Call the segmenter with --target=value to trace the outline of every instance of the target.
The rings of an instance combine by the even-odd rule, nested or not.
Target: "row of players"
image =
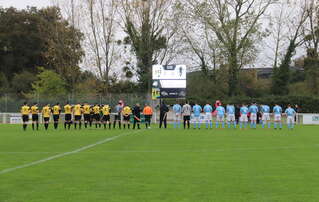
[[[108,124],[109,130],[111,127],[111,108],[109,105],[105,105],[101,106],[97,104],[92,106],[87,103],[83,105],[77,104],[73,106],[68,103],[63,107],[65,116],[64,128],[69,130],[73,122],[75,130],[78,125],[81,130],[82,122],[82,117],[83,115],[85,129],[89,126],[92,127],[93,122],[96,128],[101,126],[103,124],[105,129]],[[32,117],[32,129],[39,129],[39,113],[42,113],[43,120],[45,129],[47,130],[49,125],[51,115],[53,116],[54,126],[55,129],[58,129],[59,120],[61,115],[62,109],[59,103],[58,103],[52,107],[48,104],[43,107],[40,112],[39,108],[36,102],[31,107],[25,102],[21,109],[23,124],[23,129],[26,130],[29,119],[30,113]],[[134,117],[133,128],[134,130],[137,124],[137,129],[140,129],[141,113],[143,112],[145,119],[146,128],[149,128],[151,123],[151,119],[153,112],[152,108],[147,103],[143,109],[143,111],[138,103],[132,108],[128,106],[123,106],[123,102],[119,102],[114,109],[115,115],[113,123],[113,128],[115,128],[117,122],[120,129],[122,125],[122,117],[123,119],[123,128],[127,127],[130,128],[130,118],[133,113]],[[71,119],[73,114],[74,120]]]
[[[201,123],[201,113],[204,112],[205,116],[206,128],[212,128],[212,114],[215,113],[216,115],[216,129],[221,125],[223,129],[225,126],[225,115],[229,129],[232,125],[235,129],[237,127],[237,123],[235,117],[235,106],[231,104],[227,105],[225,109],[220,102],[216,103],[215,112],[211,105],[207,104],[203,107],[197,104],[192,107],[187,103],[183,106],[176,104],[172,107],[175,114],[174,128],[180,127],[180,120],[182,115],[184,115],[184,129],[187,122],[188,127],[189,129],[189,116],[185,116],[185,114],[189,115],[192,111],[194,115],[194,128],[200,129]],[[287,121],[288,129],[293,129],[295,120],[296,112],[289,104],[283,113],[282,107],[277,104],[272,109],[267,105],[261,105],[258,107],[256,103],[253,103],[249,106],[243,104],[240,108],[240,115],[239,120],[240,128],[246,128],[250,119],[250,127],[256,129],[257,127],[257,118],[259,111],[262,116],[262,128],[264,128],[267,124],[269,129],[271,126],[271,120],[270,115],[272,111],[274,118],[274,128],[277,129],[277,128],[282,129],[282,123],[281,119],[283,114],[287,116]]]
[[[201,128],[201,113],[204,112],[205,116],[206,128],[213,128],[212,117],[213,113],[216,113],[216,129],[220,124],[223,129],[225,126],[225,115],[229,129],[232,125],[235,129],[238,126],[235,118],[235,109],[234,105],[228,105],[224,108],[221,103],[217,103],[214,110],[210,104],[207,104],[203,107],[197,104],[192,107],[187,102],[182,106],[176,103],[173,107],[174,119],[174,128],[180,127],[182,116],[184,121],[184,130],[186,127],[190,128],[190,123],[191,115],[194,114],[194,128]],[[101,127],[101,122],[105,128],[108,123],[110,129],[111,127],[110,117],[111,109],[109,105],[100,106],[98,105],[91,106],[86,103],[84,105],[78,104],[72,107],[68,102],[64,107],[65,119],[64,127],[70,129],[72,121],[72,113],[74,117],[74,126],[76,129],[78,124],[80,129],[81,127],[82,114],[84,118],[84,127],[91,126],[94,121],[96,127]],[[257,124],[257,115],[259,111],[262,115],[262,125],[263,129],[267,125],[271,128],[270,116],[271,110],[274,115],[274,128],[282,129],[282,125],[281,118],[283,114],[282,106],[276,105],[272,109],[267,105],[261,105],[258,107],[256,103],[252,103],[249,107],[243,104],[240,109],[240,115],[239,122],[240,128],[246,128],[250,119],[250,128],[256,128]],[[113,128],[115,128],[117,121],[121,129],[121,121],[123,116],[124,129],[126,126],[130,127],[130,118],[133,113],[134,118],[133,127],[134,129],[136,125],[140,128],[139,122],[140,124],[141,111],[145,116],[146,129],[150,127],[153,110],[149,105],[145,105],[143,111],[137,103],[132,109],[128,106],[124,107],[122,102],[119,102],[115,107],[115,115],[113,123]],[[32,127],[38,129],[39,123],[39,109],[36,103],[30,107],[26,103],[22,106],[21,110],[23,121],[23,128],[26,129],[30,112],[32,115]],[[49,128],[48,127],[51,114],[53,114],[54,124],[54,128],[57,129],[60,116],[62,110],[58,103],[51,108],[49,105],[44,106],[41,112],[43,116],[45,129]],[[287,115],[287,124],[289,129],[293,129],[296,112],[289,104],[284,113]],[[167,113],[169,112],[169,108],[163,102],[160,108],[160,128],[163,122],[165,129],[167,126]]]

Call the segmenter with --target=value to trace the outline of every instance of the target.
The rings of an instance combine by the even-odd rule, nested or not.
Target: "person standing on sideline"
[[[32,121],[32,129],[35,130],[35,123],[36,125],[36,130],[40,129],[39,128],[39,109],[37,103],[33,103],[35,104],[31,107]]]
[[[66,130],[67,126],[68,124],[68,128],[70,131],[72,116],[72,107],[69,103],[68,101],[64,107],[65,118],[64,127]]]
[[[42,109],[42,112],[44,123],[45,130],[48,130],[49,123],[50,119],[51,113],[50,105],[49,104],[45,105]]]
[[[58,125],[61,112],[61,108],[58,102],[56,105],[54,105],[52,110],[53,114],[54,125],[54,129],[58,129]]]
[[[102,108],[102,112],[103,116],[102,118],[102,122],[104,126],[104,129],[106,129],[106,124],[108,124],[110,130],[111,128],[110,115],[111,109],[109,105],[104,105]]]
[[[270,117],[270,107],[267,105],[263,105],[261,106],[262,120],[262,128],[265,128],[266,125],[268,125],[268,130],[271,126]]]
[[[256,104],[257,103],[251,103],[253,104],[249,107],[250,119],[251,123],[250,124],[250,128],[252,128],[256,129],[257,127],[257,118],[258,108]]]
[[[201,117],[202,107],[196,103],[193,107],[194,119],[194,128],[195,130],[197,126],[198,128],[199,130],[201,126],[200,115]]]
[[[169,112],[169,108],[168,107],[164,102],[165,101],[163,101],[160,107],[160,123],[159,128],[162,128],[163,123],[164,124],[164,128],[167,128],[167,113]]]
[[[249,109],[248,108],[244,103],[240,109],[240,129],[242,129],[242,127],[246,128],[248,123],[248,113]]]
[[[118,122],[119,129],[121,129],[121,124],[122,114],[123,106],[121,101],[119,101],[118,105],[115,106],[115,112],[116,114],[114,118],[113,126],[114,130],[116,126],[116,122]]]
[[[206,129],[208,129],[210,127],[211,130],[213,126],[212,121],[212,114],[213,110],[212,106],[208,103],[204,106],[203,112],[204,111],[205,115]]]
[[[192,110],[192,109],[188,102],[186,100],[186,103],[184,104],[182,108],[183,122],[184,129],[186,129],[186,123],[189,130],[190,128],[190,118]]]
[[[277,104],[276,104],[273,109],[274,117],[274,126],[275,130],[277,129],[277,125],[279,125],[279,129],[281,130],[282,128],[282,124],[281,120],[282,114],[282,107]]]
[[[217,108],[216,109],[217,113],[216,122],[216,128],[219,128],[219,124],[221,123],[223,129],[225,126],[224,120],[225,118],[225,108],[220,104],[222,103],[219,103]]]
[[[174,128],[178,128],[176,127],[180,128],[181,116],[182,108],[180,104],[175,104],[173,105],[174,119]]]
[[[124,107],[122,111],[123,119],[123,126],[124,130],[126,127],[126,123],[128,127],[129,130],[130,128],[130,119],[132,112],[131,108],[127,105],[127,106]]]
[[[145,123],[146,129],[150,129],[151,124],[151,120],[153,113],[153,109],[149,106],[151,105],[145,104],[145,106],[143,110],[143,112],[145,119]]]
[[[25,131],[27,129],[27,125],[29,121],[30,108],[27,103],[28,102],[24,102],[23,107],[22,105],[21,110],[23,125],[23,130]]]
[[[231,125],[232,123],[235,129],[237,127],[236,123],[235,114],[235,106],[231,104],[228,104],[226,107],[226,112],[227,122],[228,128],[231,128]]]
[[[133,111],[134,120],[133,123],[133,129],[135,129],[136,128],[136,124],[138,129],[140,129],[141,115],[141,111],[140,104],[138,103],[134,106]]]
[[[84,127],[87,128],[87,126],[90,122],[91,117],[90,112],[91,114],[91,107],[86,101],[84,105],[83,104],[83,109],[84,123]]]
[[[287,123],[288,129],[291,129],[291,131],[294,127],[296,112],[291,106],[289,103],[287,110],[286,108],[285,113],[287,116]]]
[[[101,126],[101,118],[100,114],[101,110],[100,106],[96,103],[93,107],[94,117],[93,115],[94,123],[96,128],[100,128]]]

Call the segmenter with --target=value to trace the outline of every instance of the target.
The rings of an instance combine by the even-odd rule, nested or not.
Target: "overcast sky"
[[[12,7],[10,6],[15,7],[21,9],[26,8],[28,6],[35,6],[39,8],[44,7],[51,5],[50,0],[0,0],[0,7],[5,7],[3,8]]]

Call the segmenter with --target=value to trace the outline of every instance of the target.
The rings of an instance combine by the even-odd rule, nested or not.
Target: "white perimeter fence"
[[[301,113],[296,115],[296,122],[297,124],[310,125],[319,125],[319,114]],[[0,124],[21,124],[22,122],[21,114],[19,113],[0,113]],[[159,113],[158,111],[154,113],[152,120],[153,123],[157,123],[159,120]],[[168,122],[172,122],[174,120],[174,116],[172,112],[171,112],[169,113],[168,114]],[[201,122],[204,123],[205,121],[205,117],[203,113],[201,117]],[[64,114],[61,114],[60,119],[61,122],[64,122]],[[284,115],[281,121],[285,122],[286,121],[286,117]],[[39,116],[40,123],[42,123],[42,117],[40,113]],[[111,120],[112,122],[115,114],[112,114],[111,116]],[[213,121],[215,121],[215,117],[213,117]],[[30,123],[31,121],[31,114],[30,116]],[[50,121],[53,121],[52,117]]]

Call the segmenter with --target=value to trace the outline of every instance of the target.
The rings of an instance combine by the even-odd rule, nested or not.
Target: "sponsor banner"
[[[303,124],[306,125],[319,125],[319,114],[303,114]]]
[[[23,123],[22,118],[21,116],[17,117],[18,116],[11,116],[10,119],[10,124],[22,124]]]

